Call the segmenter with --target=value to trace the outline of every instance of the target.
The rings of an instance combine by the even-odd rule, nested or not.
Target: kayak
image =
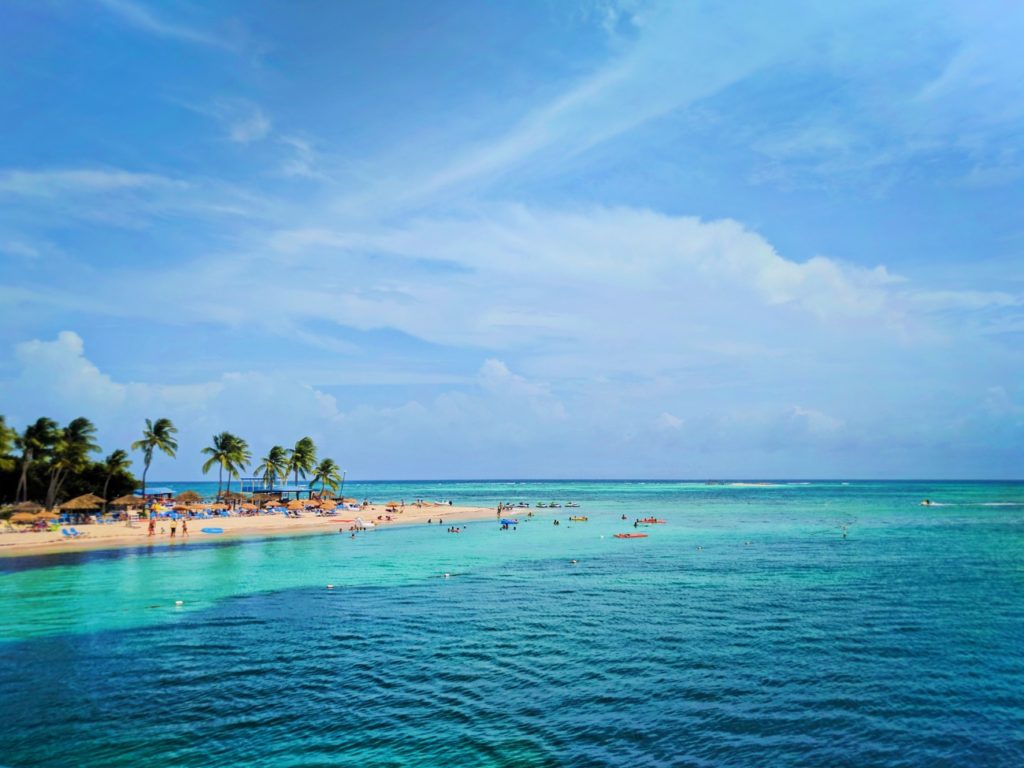
[[[638,520],[640,523],[653,524],[664,524],[667,522],[664,520],[655,518],[651,517],[652,518],[646,518]]]
[[[570,516],[568,520],[578,522],[583,522],[588,521],[588,517],[584,516]]]
[[[201,532],[208,534],[222,534],[224,531],[224,529],[219,527],[205,527],[201,529]]]
[[[614,535],[615,538],[624,539],[645,538],[648,537],[648,534],[642,533],[619,533]]]

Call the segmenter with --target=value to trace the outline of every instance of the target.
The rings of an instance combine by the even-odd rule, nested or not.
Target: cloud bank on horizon
[[[93,418],[108,451],[136,439],[144,418],[171,417],[180,428],[179,460],[155,459],[151,477],[197,478],[202,445],[224,428],[243,435],[257,454],[309,434],[355,478],[504,477],[1019,477],[1024,463],[1024,245],[1024,126],[1023,8],[950,2],[835,6],[789,1],[758,9],[738,4],[643,2],[440,4],[167,6],[133,0],[7,5],[0,53],[6,129],[0,160],[0,412],[18,427],[40,415]]]

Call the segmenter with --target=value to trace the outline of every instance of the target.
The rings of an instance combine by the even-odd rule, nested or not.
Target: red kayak
[[[618,533],[613,535],[615,538],[624,539],[645,538],[649,535],[645,533]]]
[[[664,520],[655,518],[651,517],[651,518],[640,519],[639,521],[640,523],[655,524],[664,524],[667,522]]]

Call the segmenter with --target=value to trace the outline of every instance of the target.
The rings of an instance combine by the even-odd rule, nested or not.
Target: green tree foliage
[[[90,493],[100,494],[105,498],[129,493],[137,487],[137,481],[131,472],[127,454],[122,450],[115,451],[103,462],[92,461],[91,454],[99,450],[94,439],[96,429],[88,419],[81,417],[73,420],[61,429],[53,419],[41,418],[30,424],[20,433],[8,427],[4,418],[0,415],[0,502],[34,500],[52,507],[72,497]]]
[[[310,487],[312,488],[315,483],[321,482],[321,495],[327,487],[337,492],[341,479],[341,471],[337,464],[330,458],[325,458],[316,466],[311,480]]]

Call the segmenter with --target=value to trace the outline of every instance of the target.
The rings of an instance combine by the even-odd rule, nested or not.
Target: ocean
[[[518,525],[505,531],[493,520],[470,523],[456,536],[441,525],[392,528],[358,536],[321,535],[0,559],[0,766],[721,766],[1024,766],[1024,483],[822,482],[747,485],[659,482],[500,482],[347,483],[344,494],[379,501],[422,498],[493,507],[499,501],[578,501],[580,508],[517,510]],[[667,522],[642,529],[648,539],[616,540],[614,533],[633,532],[632,519],[651,515]]]

